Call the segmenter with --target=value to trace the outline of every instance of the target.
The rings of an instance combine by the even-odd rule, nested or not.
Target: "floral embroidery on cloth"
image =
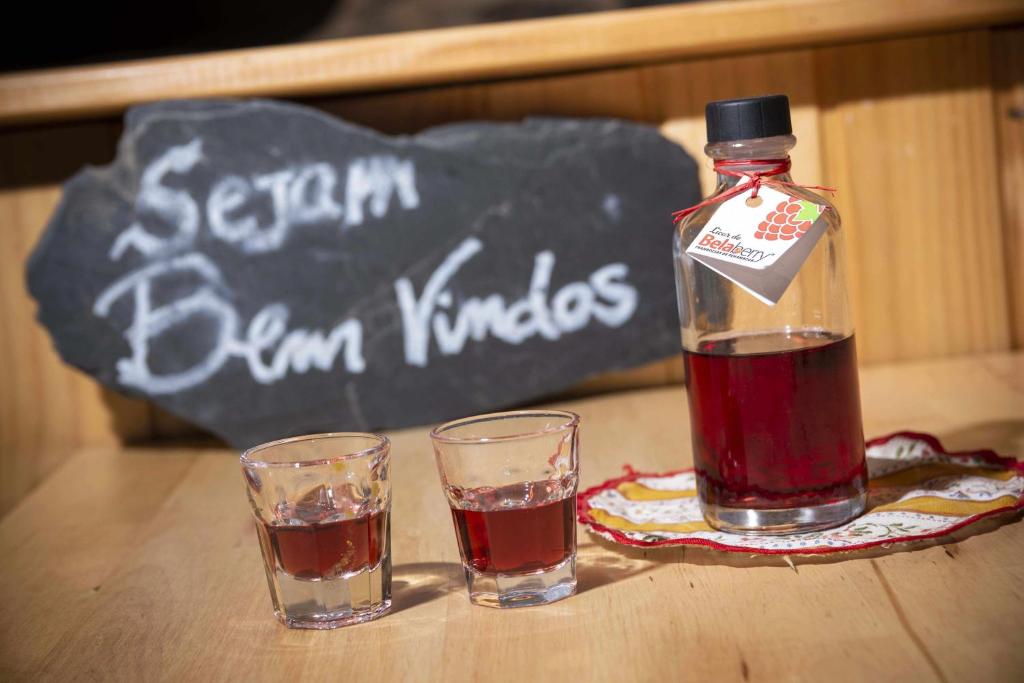
[[[696,479],[693,470],[656,474],[637,473],[627,466],[627,474],[582,492],[579,497],[578,518],[590,531],[615,542],[634,546],[699,545],[732,552],[771,554],[815,554],[840,552],[942,536],[986,517],[1024,508],[1024,463],[986,451],[948,453],[933,435],[901,432],[869,441],[866,450],[869,473],[869,498],[866,512],[851,522],[829,530],[778,536],[751,536],[716,531],[706,524],[701,514],[696,493]]]

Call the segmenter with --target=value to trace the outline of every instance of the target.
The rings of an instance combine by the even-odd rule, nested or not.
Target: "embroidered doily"
[[[829,530],[778,536],[752,536],[715,531],[704,521],[699,508],[693,469],[654,475],[636,472],[627,467],[628,474],[584,491],[579,495],[579,520],[593,532],[612,541],[632,546],[697,545],[733,552],[771,554],[814,554],[849,551],[875,546],[913,541],[945,535],[987,517],[1024,508],[1024,464],[990,451],[947,453],[935,437],[925,434],[902,432],[869,441],[866,450],[870,481],[867,511],[853,521]]]

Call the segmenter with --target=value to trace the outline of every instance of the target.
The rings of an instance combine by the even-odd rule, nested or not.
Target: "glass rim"
[[[552,409],[531,409],[490,413],[461,418],[444,423],[432,429],[429,436],[434,441],[450,444],[483,444],[514,441],[531,438],[564,431],[578,426],[581,420],[579,415],[571,411]],[[554,416],[565,418],[565,423],[536,430],[490,437],[461,437],[444,434],[449,430],[464,426],[482,422],[491,422],[499,420],[517,418],[543,417]]]
[[[265,468],[278,467],[299,468],[303,467],[329,465],[333,463],[365,457],[388,450],[391,442],[389,438],[381,434],[365,432],[325,432],[284,438],[252,446],[241,453],[239,459],[243,467],[252,467]],[[335,439],[344,437],[358,437],[376,440],[375,444],[366,448],[325,458],[306,460],[283,460],[276,463],[252,458],[262,451],[284,445],[298,443],[320,439]]]

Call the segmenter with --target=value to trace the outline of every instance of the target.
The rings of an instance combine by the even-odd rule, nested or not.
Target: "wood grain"
[[[1024,348],[1024,28],[1017,27],[992,31],[992,61],[994,76],[994,112],[999,155],[1005,261],[1009,282],[1008,296],[1014,348]]]
[[[988,33],[981,31],[822,49],[817,52],[818,84],[826,181],[840,189],[836,202],[844,218],[850,254],[852,293],[861,358],[867,362],[948,355],[1009,347],[1007,286],[1000,213]]]
[[[0,676],[6,679],[73,678],[234,680],[290,677],[383,680],[963,680],[1014,681],[1024,676],[1024,526],[1018,521],[961,532],[958,542],[868,552],[835,558],[795,559],[795,570],[778,558],[753,558],[695,549],[633,552],[580,535],[580,594],[556,605],[509,612],[469,605],[454,540],[424,429],[394,433],[394,613],[378,621],[333,632],[288,631],[274,622],[237,462],[232,452],[180,450],[96,450],[77,454],[1,522]],[[957,448],[1024,447],[1024,355],[1005,354],[870,368],[862,373],[866,429],[873,436],[897,427],[932,431]],[[684,395],[679,386],[562,403],[583,415],[583,486],[617,475],[624,462],[655,471],[687,466],[691,461]]]
[[[745,0],[738,2],[708,2],[558,18],[351,39],[23,73],[0,77],[0,122],[21,122],[110,114],[133,104],[171,98],[226,96],[297,96],[327,92],[356,92],[529,75],[731,53],[814,45],[959,28],[996,25],[1024,19],[1024,6],[1017,0],[903,0],[897,3],[872,0]]]

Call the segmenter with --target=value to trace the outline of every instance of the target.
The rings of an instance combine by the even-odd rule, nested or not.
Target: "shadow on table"
[[[581,593],[614,583],[643,573],[656,565],[681,562],[685,555],[685,549],[681,547],[655,548],[649,549],[630,547],[608,542],[603,539],[587,535],[587,541],[582,530],[577,552],[577,591]]]
[[[460,565],[448,562],[401,563],[393,567],[392,593],[393,611],[396,612],[430,602],[460,588],[462,571]]]

